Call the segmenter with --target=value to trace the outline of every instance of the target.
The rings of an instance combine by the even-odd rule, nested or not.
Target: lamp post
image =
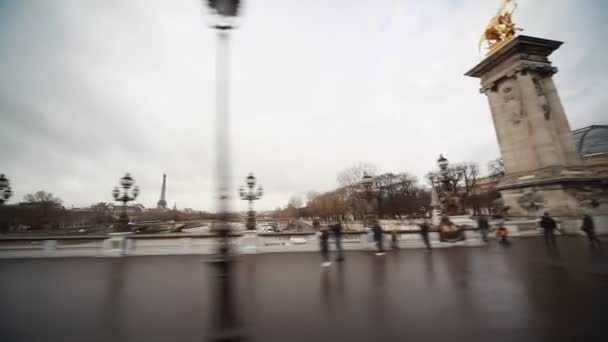
[[[6,178],[4,174],[0,174],[0,206],[2,206],[13,194],[10,186],[10,182],[8,178]],[[2,220],[0,223],[0,233],[4,233],[8,230],[9,226],[9,222]],[[6,215],[0,214],[0,219]]]
[[[4,204],[11,197],[13,193],[11,188],[9,179],[3,174],[0,174],[0,205]]]
[[[447,192],[449,187],[447,176],[448,172],[448,168],[449,162],[447,158],[445,158],[441,153],[440,156],[437,162],[439,169],[439,179],[440,183],[443,187],[443,191]]]
[[[371,208],[371,213],[366,213],[365,221],[363,226],[373,223],[376,218],[375,210],[373,202],[373,192],[372,188],[373,182],[373,178],[370,174],[365,173],[361,181],[363,188],[368,204]]]
[[[119,232],[128,231],[128,227],[129,219],[127,211],[127,205],[129,201],[134,201],[138,197],[139,193],[139,187],[134,185],[135,182],[128,172],[126,175],[120,179],[120,185],[122,189],[122,193],[119,187],[115,187],[112,193],[115,200],[123,203],[118,226],[115,230]]]
[[[459,191],[458,184],[460,180],[465,179],[465,171],[459,167],[449,169],[449,161],[441,154],[437,162],[439,172],[435,174],[436,179],[438,183],[436,186],[439,193],[443,208],[442,208],[446,213],[450,212],[453,214],[454,210],[458,213],[462,213],[462,199],[459,195]]]
[[[213,316],[214,331],[208,338],[213,341],[237,341],[242,339],[243,335],[237,327],[237,322],[233,307],[231,271],[233,262],[231,254],[229,240],[230,226],[228,221],[230,209],[231,168],[230,161],[230,145],[228,81],[229,77],[229,38],[237,20],[241,4],[241,0],[206,0],[205,2],[213,20],[212,26],[217,34],[216,69],[216,154],[217,210],[219,214],[219,221],[213,228],[219,238],[219,243],[217,252],[210,261],[216,266],[217,276],[217,293],[213,296],[216,300]]]
[[[431,209],[431,218],[433,226],[439,226],[440,220],[442,213],[442,204],[439,195],[440,185],[441,183],[437,174],[433,173],[430,177],[431,185],[432,189],[431,190],[431,201],[430,205]]]
[[[255,213],[253,209],[253,201],[258,200],[262,197],[263,193],[263,189],[261,185],[258,186],[257,190],[255,189],[256,183],[256,179],[251,172],[246,178],[247,192],[242,185],[239,189],[239,195],[242,200],[248,200],[248,211],[247,215],[246,228],[249,230],[255,230],[256,224]]]

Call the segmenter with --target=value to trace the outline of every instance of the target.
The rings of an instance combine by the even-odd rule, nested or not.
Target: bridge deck
[[[563,238],[558,240],[561,257],[548,258],[540,238],[517,238],[509,249],[493,244],[487,247],[442,249],[427,253],[421,250],[403,250],[378,257],[367,251],[346,252],[346,262],[322,270],[318,254],[312,253],[284,253],[242,256],[236,268],[237,309],[251,341],[604,341],[608,340],[605,313],[608,306],[608,253],[589,253],[583,238]],[[0,261],[0,341],[200,341],[209,330],[213,279],[209,264],[201,263],[205,256],[152,256],[121,258],[16,259]]]

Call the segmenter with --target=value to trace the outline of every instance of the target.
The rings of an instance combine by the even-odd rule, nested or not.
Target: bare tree
[[[302,201],[300,196],[293,196],[289,198],[288,204],[286,209],[289,218],[299,218],[300,216],[300,209],[302,206]]]
[[[314,191],[309,191],[306,195],[307,201],[307,205],[314,202],[315,198],[317,198],[320,194],[318,192]]]
[[[479,169],[476,163],[464,163],[454,166],[460,176],[460,185],[461,189],[460,193],[465,197],[469,195],[476,185],[479,174]]]
[[[462,213],[464,210],[464,204],[467,197],[471,195],[473,190],[476,186],[479,175],[479,169],[476,163],[462,163],[458,164],[449,165],[445,171],[438,174],[438,173],[429,172],[425,177],[432,186],[432,180],[439,181],[440,190],[451,194],[450,198],[458,198],[461,200],[448,203],[451,208],[447,210],[453,210]]]
[[[348,187],[352,186],[361,182],[363,176],[367,175],[371,176],[375,176],[377,172],[376,166],[372,164],[364,162],[360,162],[344,170],[339,173],[337,179],[340,186],[344,187]]]
[[[504,162],[502,158],[498,158],[494,160],[493,160],[488,163],[489,172],[489,176],[492,178],[500,178],[504,176],[505,175],[505,171]]]
[[[288,207],[295,208],[300,208],[302,205],[302,200],[300,196],[291,196],[288,202]]]
[[[46,203],[56,205],[58,206],[61,205],[62,201],[60,198],[56,197],[51,193],[40,190],[33,194],[26,194],[24,197],[24,201],[28,203]]]
[[[344,191],[344,205],[346,206],[345,211],[357,217],[365,216],[366,213],[369,209],[365,198],[364,198],[360,184],[364,176],[367,175],[374,177],[377,173],[377,169],[375,165],[365,162],[360,162],[340,172],[337,177],[338,184]]]
[[[110,222],[112,221],[112,214],[111,212],[109,203],[103,202],[99,202],[97,203],[92,205],[91,208],[93,216],[92,221],[97,224],[101,223]]]
[[[62,200],[51,193],[42,190],[32,194],[26,194],[24,197],[24,202],[19,205],[29,211],[27,224],[35,228],[45,228],[49,227],[54,228],[58,227],[64,218],[65,211],[63,207],[61,206]]]
[[[418,198],[421,190],[418,186],[416,177],[406,173],[395,174],[391,173],[385,173],[374,178],[373,184],[374,196],[376,201],[378,214],[382,217],[388,216],[393,218],[416,213],[422,208]]]

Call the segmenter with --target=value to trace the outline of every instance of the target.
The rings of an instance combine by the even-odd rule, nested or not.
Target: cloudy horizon
[[[330,1],[261,0],[247,1],[240,24],[231,41],[230,109],[234,192],[250,171],[255,173],[266,194],[255,206],[263,211],[286,205],[290,196],[336,188],[338,172],[360,161],[375,164],[381,172],[407,172],[419,178],[432,169],[440,152],[454,162],[476,162],[482,167],[500,155],[486,97],[478,93],[479,81],[463,75],[482,59],[476,48],[481,32],[501,1],[455,0],[418,1],[408,0]],[[138,202],[154,208],[159,198],[162,175],[166,173],[168,205],[214,211],[215,37],[199,0],[58,1],[0,1],[0,113],[2,120],[0,131],[0,172],[9,176],[15,193],[10,203],[20,202],[24,195],[41,189],[54,193],[69,207],[111,201],[111,191],[125,172],[131,172],[142,191]],[[602,91],[608,87],[604,61],[608,59],[607,49],[600,43],[608,33],[608,4],[602,1],[520,0],[514,21],[529,35],[566,42],[550,59],[560,69],[555,79],[572,129],[606,122],[606,98]],[[241,210],[247,206],[235,197],[233,208]]]

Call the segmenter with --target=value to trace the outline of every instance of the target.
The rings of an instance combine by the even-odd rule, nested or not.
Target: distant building
[[[608,125],[594,125],[575,130],[571,133],[578,153],[583,158],[594,155],[601,154],[608,155]]]
[[[126,207],[126,211],[129,216],[136,216],[144,212],[145,211],[145,207],[141,204],[135,204],[131,205],[127,205]],[[115,205],[109,208],[111,211],[113,216],[118,217],[122,213],[123,207],[122,205]]]
[[[585,165],[589,167],[592,171],[598,174],[608,174],[608,125],[593,125],[572,131],[572,135],[576,150],[584,161]]]
[[[475,194],[479,194],[492,191],[495,191],[496,187],[497,186],[500,179],[499,177],[481,177],[483,178],[478,178],[475,183],[475,185],[472,192]]]

